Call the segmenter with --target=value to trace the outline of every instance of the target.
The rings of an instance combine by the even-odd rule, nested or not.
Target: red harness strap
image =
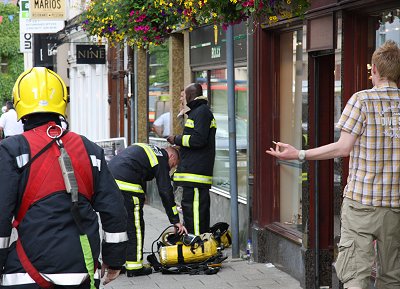
[[[13,227],[17,228],[19,224],[22,220],[31,205],[37,200],[37,196],[40,192],[40,188],[43,184],[53,165],[56,165],[55,161],[58,161],[58,157],[60,154],[55,144],[49,148],[47,153],[40,157],[35,161],[38,162],[35,167],[33,164],[31,170],[35,170],[35,174],[34,178],[30,172],[28,183],[23,196],[22,201],[16,217],[13,223]]]
[[[45,279],[42,276],[32,264],[28,258],[22,246],[20,239],[18,237],[16,245],[16,250],[21,263],[23,266],[25,270],[29,275],[41,288],[50,289],[54,287],[54,284]]]
[[[65,191],[65,186],[58,160],[60,153],[59,149],[55,143],[31,164],[28,181],[23,195],[21,204],[13,225],[17,229],[29,209],[33,204],[46,197],[56,192]],[[62,137],[64,146],[71,158],[78,185],[78,191],[90,201],[93,194],[93,179],[90,160],[82,140],[79,135],[70,132]],[[23,133],[29,144],[30,148],[31,158],[35,155],[52,140],[47,136],[47,130],[49,126],[53,126],[56,124],[51,122]],[[54,287],[52,283],[45,279],[32,264],[27,256],[19,238],[18,237],[16,248],[20,261],[25,270],[38,285],[43,288],[50,289]]]

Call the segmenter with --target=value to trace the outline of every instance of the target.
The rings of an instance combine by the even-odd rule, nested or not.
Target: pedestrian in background
[[[187,117],[186,113],[190,110],[189,108],[186,104],[185,93],[183,88],[180,93],[180,101],[179,112],[177,116],[179,125],[183,130]]]
[[[162,114],[154,121],[153,126],[153,130],[159,138],[160,137],[168,137],[170,133],[171,119],[171,114],[169,111]]]
[[[185,88],[184,93],[187,105],[191,109],[187,114],[187,118],[182,135],[171,135],[166,139],[170,143],[180,146],[181,161],[174,175],[173,179],[176,185],[182,187],[182,199],[181,204],[184,220],[184,224],[189,233],[199,235],[208,231],[210,224],[210,198],[209,189],[211,188],[215,155],[215,146],[216,122],[212,113],[207,104],[207,97],[203,96],[203,91],[201,85],[197,83],[192,83]]]
[[[1,115],[0,120],[0,138],[4,137],[5,138],[23,133],[23,123],[19,120],[17,118],[17,114],[14,108],[13,102],[11,101],[7,101],[5,106],[6,108],[6,112]]]
[[[66,85],[57,73],[43,67],[35,67],[22,73],[16,81],[13,91],[14,102],[18,118],[23,120],[25,133],[3,140],[0,145],[0,287],[33,289],[42,288],[98,288],[102,275],[107,271],[104,284],[108,283],[117,277],[124,262],[127,242],[126,223],[127,215],[119,189],[107,167],[103,150],[98,146],[84,137],[61,128],[60,115],[64,117],[68,99]],[[10,244],[12,226],[18,230],[18,240]],[[98,216],[95,212],[99,212],[104,236],[100,239]],[[101,272],[98,270],[100,251],[102,257]]]
[[[4,137],[4,131],[2,131],[4,130],[0,131],[0,142]],[[7,111],[7,107],[5,106],[3,106],[2,109],[2,114],[3,114]],[[0,117],[1,119],[1,115]]]
[[[146,182],[155,178],[157,183],[158,191],[170,223],[175,225],[176,229],[179,234],[187,233],[186,229],[180,222],[179,215],[176,207],[170,175],[170,171],[174,169],[179,162],[179,153],[175,147],[168,147],[163,149],[153,145],[137,143],[123,150],[111,159],[108,165],[124,197],[126,209],[128,213],[128,219],[127,230],[129,239],[126,262],[126,272],[128,277],[147,275],[152,273],[151,267],[143,266],[143,245],[144,241],[145,225],[143,213],[143,207],[145,202]]]
[[[156,134],[157,136],[166,138],[170,135],[171,129],[170,131],[171,123],[171,113],[168,111],[159,116],[154,122],[153,125],[153,130]],[[183,129],[186,118],[186,113],[189,109],[186,105],[185,97],[184,93],[184,89],[182,89],[180,93],[180,101],[179,112],[177,116],[177,120],[181,128],[182,127]]]
[[[389,40],[374,51],[372,58],[372,67],[371,71],[373,88],[357,92],[350,98],[345,107],[337,126],[342,132],[337,142],[312,149],[304,150],[299,150],[288,144],[278,142],[275,147],[265,151],[269,154],[283,160],[323,160],[350,156],[347,184],[344,189],[341,217],[341,237],[338,245],[339,252],[335,265],[337,276],[344,284],[344,288],[370,288],[371,267],[375,260],[377,270],[375,286],[379,289],[391,289],[400,288],[400,169],[400,91],[396,84],[400,79],[400,49],[394,41]]]

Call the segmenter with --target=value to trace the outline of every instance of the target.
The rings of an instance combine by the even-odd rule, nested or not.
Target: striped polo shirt
[[[370,206],[400,208],[400,91],[394,82],[385,82],[371,89],[358,92],[351,97],[345,107],[337,126],[338,128],[358,137],[351,153],[350,152],[349,174],[346,186],[343,193],[344,196],[353,200]]]

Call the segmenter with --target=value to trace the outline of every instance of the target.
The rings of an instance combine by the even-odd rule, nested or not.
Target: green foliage
[[[17,77],[24,71],[23,55],[19,51],[19,8],[12,4],[6,4],[0,3],[0,16],[4,17],[0,25],[0,61],[1,65],[0,82],[0,104],[3,104],[7,100],[11,100],[12,96],[12,89]]]
[[[154,59],[156,66],[150,68],[150,75],[154,75],[154,78],[150,78],[149,83],[150,81],[150,85],[152,85],[157,82],[160,83],[168,83],[169,81],[169,47],[167,43],[166,43],[156,46],[152,46],[149,48],[150,58]]]

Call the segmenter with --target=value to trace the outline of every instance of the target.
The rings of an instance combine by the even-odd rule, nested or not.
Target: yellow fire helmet
[[[18,116],[18,120],[27,115],[35,113],[55,113],[64,116],[68,99],[66,85],[59,75],[53,71],[44,67],[35,67],[25,71],[18,78],[13,89],[13,96],[14,106]]]

